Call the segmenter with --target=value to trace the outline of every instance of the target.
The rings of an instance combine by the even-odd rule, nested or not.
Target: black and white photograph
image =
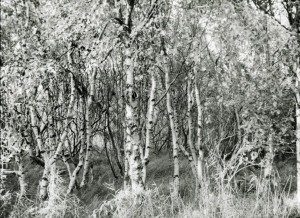
[[[0,0],[0,218],[237,218],[300,218],[300,0]]]

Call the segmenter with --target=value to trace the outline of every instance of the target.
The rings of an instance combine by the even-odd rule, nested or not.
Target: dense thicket
[[[172,161],[165,157],[163,162],[172,163],[172,181],[168,186],[172,202],[180,208],[178,199],[183,199],[182,187],[186,178],[190,179],[189,186],[197,199],[209,190],[212,193],[248,193],[256,189],[260,197],[265,193],[273,192],[283,185],[277,166],[292,158],[295,163],[287,162],[296,172],[296,158],[298,174],[291,179],[297,188],[296,199],[300,202],[300,113],[299,105],[300,57],[300,5],[298,1],[289,0],[267,1],[232,1],[228,0],[206,1],[154,0],[150,1],[120,0],[87,1],[1,0],[1,69],[0,82],[1,138],[0,205],[6,215],[9,206],[27,204],[34,199],[39,199],[26,214],[55,216],[60,207],[67,208],[91,190],[94,183],[105,185],[101,180],[101,167],[107,166],[122,193],[129,202],[147,202],[147,194],[153,180],[159,185],[161,178],[155,178],[154,164],[161,173],[160,157],[168,152]],[[124,212],[111,208],[111,213],[118,212],[119,216]],[[173,207],[163,215],[177,211]],[[258,182],[253,186],[253,174]],[[18,185],[10,190],[12,182]],[[134,213],[127,216],[139,216],[138,212]],[[105,209],[102,202],[100,213]],[[143,216],[151,216],[143,212]]]

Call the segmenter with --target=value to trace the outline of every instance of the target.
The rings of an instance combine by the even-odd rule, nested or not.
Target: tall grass
[[[276,217],[296,217],[298,212],[295,206],[290,204],[291,200],[290,196],[278,190],[268,190],[266,189],[264,193],[258,191],[245,195],[233,193],[226,187],[218,188],[213,190],[208,185],[204,185],[194,197],[188,201],[183,201],[182,197],[174,198],[171,194],[167,195],[161,192],[160,188],[156,186],[150,190],[147,190],[144,195],[138,197],[120,190],[112,200],[102,203],[98,208],[94,210],[90,216],[94,218],[103,217],[121,217],[119,218],[129,217],[186,217],[190,218],[195,217]]]
[[[100,170],[98,178],[92,185],[85,190],[79,190],[83,193],[77,193],[81,200],[75,195],[65,196],[66,188],[65,180],[57,174],[53,176],[50,187],[52,196],[48,201],[42,202],[37,199],[34,200],[25,198],[15,204],[11,217],[90,217],[94,218],[103,217],[118,217],[122,218],[133,217],[186,217],[190,218],[197,217],[282,217],[298,217],[300,214],[293,196],[290,190],[294,190],[293,186],[294,182],[292,179],[286,180],[284,185],[280,179],[279,174],[274,174],[272,178],[266,179],[260,174],[261,170],[257,168],[257,172],[250,171],[247,167],[236,165],[223,165],[221,168],[215,159],[208,160],[211,165],[207,166],[206,180],[202,185],[200,189],[196,189],[195,181],[186,160],[181,160],[180,191],[180,196],[176,197],[172,195],[172,165],[168,163],[167,157],[163,156],[149,166],[149,184],[144,194],[139,196],[134,195],[128,191],[124,191],[119,184],[108,192],[104,185],[104,181],[109,182],[109,177]],[[243,170],[237,170],[238,167],[243,168]]]
[[[70,217],[70,218],[87,216],[85,208],[80,201],[79,198],[74,195],[66,195],[66,185],[64,179],[60,177],[58,171],[53,171],[50,178],[49,187],[49,193],[52,193],[46,201],[42,201],[37,197],[33,200],[27,199],[29,198],[24,198],[16,203],[12,212],[9,216],[14,218],[17,217],[23,218],[30,217],[51,218]]]
[[[209,161],[216,164],[209,165],[207,178],[200,189],[195,189],[195,182],[186,164],[183,163],[184,169],[181,169],[181,179],[180,196],[176,197],[172,196],[172,189],[170,183],[164,182],[157,186],[154,182],[147,190],[144,195],[138,197],[122,190],[117,192],[112,199],[104,202],[97,208],[95,208],[90,216],[95,218],[102,217],[181,217],[186,217],[190,218],[197,217],[258,217],[296,217],[300,215],[293,197],[289,190],[291,189],[291,182],[289,181],[283,186],[279,185],[280,181],[278,173],[274,173],[271,178],[267,179],[260,175],[261,169],[258,169],[256,173],[249,173],[247,166],[234,165],[244,170],[238,170],[231,166],[227,166],[221,167],[212,160]]]

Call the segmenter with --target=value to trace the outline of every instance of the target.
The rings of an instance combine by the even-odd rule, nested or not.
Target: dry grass
[[[127,192],[121,191],[117,192],[111,200],[104,202],[92,211],[91,217],[153,217],[186,217],[190,218],[195,217],[268,217],[295,217],[299,216],[299,211],[296,206],[293,196],[290,193],[292,181],[286,181],[286,185],[278,185],[281,181],[276,175],[272,178],[272,182],[264,180],[259,173],[255,174],[249,174],[247,170],[248,178],[244,176],[242,182],[240,175],[234,175],[229,183],[223,176],[217,175],[224,175],[223,170],[228,172],[228,169],[214,167],[214,169],[210,169],[211,175],[211,179],[206,181],[200,190],[195,191],[195,182],[190,172],[188,164],[184,162],[181,166],[181,177],[180,198],[175,198],[171,196],[172,192],[170,182],[169,175],[166,176],[167,171],[171,172],[169,164],[164,157],[159,157],[158,161],[160,168],[156,173],[154,164],[149,168],[155,175],[151,174],[150,179],[153,182],[143,196],[137,197]],[[159,178],[158,186],[155,182],[155,177]],[[162,174],[169,179],[162,180]],[[240,188],[237,184],[242,184]],[[235,169],[230,169],[235,172]]]
[[[248,184],[251,188],[249,192],[237,191],[234,182],[228,183],[220,180],[220,178],[205,182],[204,186],[195,194],[192,176],[183,174],[184,179],[181,179],[181,197],[175,198],[171,196],[172,191],[169,184],[163,183],[159,186],[151,185],[142,197],[137,197],[123,191],[119,191],[112,199],[101,204],[98,208],[94,209],[91,217],[133,217],[186,217],[190,218],[195,217],[284,217],[297,217],[299,213],[292,195],[286,191],[287,184],[283,187],[275,186],[271,183],[260,178],[247,180]],[[165,191],[168,189],[168,193]]]
[[[186,160],[181,159],[180,197],[173,198],[171,185],[172,181],[172,164],[167,155],[162,155],[157,158],[157,162],[151,163],[149,167],[148,186],[147,191],[141,196],[134,196],[129,192],[121,189],[120,182],[116,182],[115,190],[108,190],[104,184],[109,183],[115,184],[109,175],[109,171],[107,167],[102,165],[95,176],[95,180],[86,190],[82,190],[77,194],[81,199],[75,196],[64,196],[66,185],[64,179],[56,175],[51,187],[53,194],[53,198],[46,202],[40,202],[36,199],[32,200],[24,198],[23,200],[15,204],[11,217],[91,217],[95,218],[102,217],[118,217],[122,218],[133,217],[185,217],[189,218],[198,217],[277,217],[296,217],[300,215],[297,205],[291,192],[294,190],[294,180],[290,178],[287,180],[281,179],[276,175],[272,179],[276,184],[265,181],[260,177],[260,173],[249,173],[249,171],[234,175],[230,181],[224,177],[224,171],[227,171],[228,175],[232,176],[228,169],[218,167],[216,164],[210,165],[208,169],[209,174],[208,179],[201,188],[200,190],[195,190],[195,182]],[[236,169],[230,168],[231,172],[235,172]],[[216,163],[213,159],[209,163]],[[283,173],[284,178],[288,176]]]
[[[118,192],[112,200],[104,202],[99,208],[94,210],[91,217],[136,217],[186,217],[190,218],[195,217],[274,217],[294,217],[298,215],[295,205],[291,203],[292,200],[290,196],[285,195],[274,192],[268,192],[264,195],[254,192],[247,196],[238,196],[225,189],[213,193],[207,186],[202,188],[200,192],[196,196],[196,198],[192,199],[188,202],[183,201],[182,198],[174,198],[169,195],[162,194],[158,186],[150,190],[146,191],[142,197],[138,197],[123,191]]]

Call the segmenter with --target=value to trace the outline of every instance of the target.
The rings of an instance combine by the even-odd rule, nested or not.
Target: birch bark
[[[67,191],[67,194],[70,194],[74,189],[76,184],[76,180],[79,173],[83,166],[84,162],[84,148],[86,140],[86,130],[85,111],[85,102],[82,96],[81,95],[79,104],[81,107],[81,114],[83,115],[83,119],[82,126],[80,132],[81,142],[79,154],[79,161],[71,175]]]
[[[196,81],[194,85],[195,91],[195,96],[197,108],[197,146],[198,150],[197,167],[197,174],[200,184],[200,186],[204,179],[204,151],[202,141],[202,133],[201,135],[202,129],[202,107],[200,99],[200,95],[198,87],[196,83]]]
[[[174,195],[177,196],[179,195],[179,168],[178,149],[178,140],[176,132],[175,124],[174,119],[174,112],[172,108],[171,101],[171,96],[169,91],[170,87],[170,81],[169,70],[167,66],[168,62],[167,64],[166,56],[164,61],[165,69],[165,85],[167,93],[166,96],[166,100],[167,108],[169,119],[171,131],[173,148],[173,156],[174,172],[173,174],[174,182],[173,186],[174,190]]]
[[[90,159],[92,140],[92,129],[90,117],[91,108],[92,102],[94,98],[95,90],[95,84],[96,70],[94,69],[92,69],[91,74],[89,77],[90,87],[90,92],[87,100],[86,111],[86,118],[85,116],[86,122],[86,150],[84,163],[83,168],[83,173],[81,182],[80,187],[84,187],[85,186],[87,182],[89,169],[90,165]]]
[[[146,168],[149,161],[149,152],[151,145],[151,140],[153,123],[153,119],[155,102],[156,81],[156,80],[154,71],[151,74],[151,83],[150,96],[149,98],[147,119],[146,128],[145,150],[145,152],[143,162],[143,181],[145,185],[146,183]]]
[[[126,77],[126,111],[125,115],[126,119],[126,135],[127,133],[126,140],[126,152],[129,169],[129,174],[131,185],[131,191],[136,194],[141,194],[144,190],[144,185],[142,177],[142,163],[141,156],[140,152],[141,142],[138,130],[139,130],[138,125],[139,124],[138,119],[138,115],[137,106],[138,96],[135,90],[134,79],[133,59],[132,54],[131,48],[127,46],[125,53]]]

